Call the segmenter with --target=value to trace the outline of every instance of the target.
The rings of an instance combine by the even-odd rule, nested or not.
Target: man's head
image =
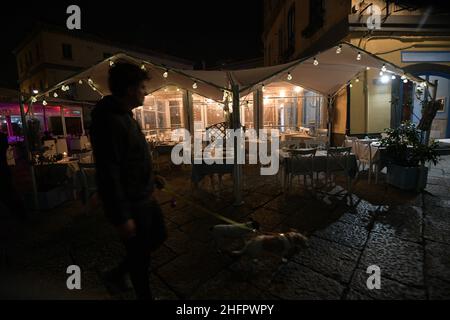
[[[146,83],[149,79],[147,72],[136,65],[127,63],[117,63],[109,70],[109,87],[112,95],[118,97],[125,103],[128,108],[132,109],[139,106],[142,106],[146,95]]]

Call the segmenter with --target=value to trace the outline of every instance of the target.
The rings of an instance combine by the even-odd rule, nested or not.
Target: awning
[[[175,69],[168,69],[164,66],[160,65],[121,53],[113,56],[50,88],[35,97],[38,99],[67,85],[89,85],[103,95],[110,94],[107,81],[109,69],[114,62],[125,61],[142,66],[148,73],[151,78],[148,89],[150,93],[158,90],[166,86],[172,85],[201,95],[217,101],[223,101],[224,91],[231,90],[231,84],[238,85],[241,95],[246,95],[260,87],[275,82],[284,81],[327,96],[332,96],[369,68],[379,71],[384,69],[384,74],[389,77],[393,75],[406,77],[410,81],[421,83],[425,80],[410,74],[406,74],[401,68],[353,45],[348,43],[341,43],[313,56],[281,65],[243,70],[223,71],[206,71]]]

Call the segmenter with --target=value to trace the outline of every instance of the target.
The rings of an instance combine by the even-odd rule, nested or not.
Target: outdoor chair
[[[326,168],[326,185],[330,181],[333,186],[333,182],[332,175],[338,173],[342,173],[346,176],[347,182],[347,194],[351,200],[352,195],[351,176],[350,177],[351,163],[351,155],[352,147],[331,147],[327,149]]]
[[[88,214],[89,210],[89,201],[93,195],[97,192],[97,187],[95,177],[95,163],[79,163],[79,167],[80,169],[79,174],[81,191],[80,194],[82,202],[84,206],[85,214]]]
[[[357,158],[359,163],[358,166],[358,172],[359,170],[359,166],[363,165],[362,166],[362,171],[364,171],[367,164],[368,168],[368,182],[370,185],[371,181],[372,172],[376,173],[375,174],[375,183],[378,184],[378,165],[373,158],[371,145],[372,141],[356,141]]]
[[[292,182],[294,177],[297,176],[299,177],[299,183],[300,181],[300,176],[303,176],[304,180],[304,186],[306,190],[307,188],[306,177],[309,176],[311,180],[311,186],[314,193],[314,162],[315,156],[317,149],[292,149],[288,151],[291,155],[289,162],[287,179],[288,177],[288,191],[290,191],[292,187]]]

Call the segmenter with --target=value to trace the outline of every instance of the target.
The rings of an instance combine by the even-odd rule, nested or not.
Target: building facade
[[[139,48],[119,45],[94,36],[53,26],[39,25],[14,51],[16,58],[20,92],[25,96],[31,96],[35,91],[40,92],[118,53],[123,53],[169,67],[185,69],[193,69],[193,62],[183,59]],[[69,86],[68,91],[59,91],[57,96],[50,96],[46,98],[46,105],[43,105],[41,100],[33,105],[31,112],[40,123],[40,132],[49,131],[56,136],[83,135],[90,122],[90,112],[94,102],[101,97],[87,85]],[[0,120],[5,126],[8,122],[8,134],[19,135],[22,122],[17,96],[14,101],[0,103],[0,108],[5,112],[0,112]],[[12,130],[13,125],[16,130]]]
[[[424,2],[409,0],[386,1],[348,0],[265,0],[264,9],[264,61],[267,66],[283,63],[308,56],[343,41],[350,43],[404,69],[408,72],[432,82],[439,80],[436,98],[443,104],[433,123],[431,138],[450,138],[449,104],[450,90],[450,17],[447,7],[433,6],[433,1]],[[398,76],[395,80],[385,77],[381,79],[379,70],[368,70],[336,97],[333,133],[341,140],[344,135],[367,135],[381,133],[385,128],[396,126],[403,120],[419,121],[421,117],[421,101],[424,97],[411,82],[405,83]]]

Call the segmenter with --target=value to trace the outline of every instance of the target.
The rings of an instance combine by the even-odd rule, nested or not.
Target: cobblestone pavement
[[[224,177],[223,186],[212,185],[206,178],[198,190],[191,189],[189,168],[173,168],[167,175],[168,182],[179,196],[175,207],[171,206],[172,195],[158,191],[156,195],[165,213],[169,230],[169,239],[153,256],[150,273],[155,295],[162,299],[415,299],[450,299],[450,156],[445,156],[439,164],[430,169],[426,192],[419,194],[406,193],[385,184],[383,175],[377,185],[367,183],[367,177],[361,173],[355,185],[352,207],[338,197],[311,194],[295,183],[292,192],[287,195],[283,193],[276,177],[259,176],[257,168],[245,167],[244,204],[238,208],[232,205],[232,180]],[[100,208],[93,206],[86,215],[80,201],[73,201],[47,212],[32,216],[28,221],[19,223],[4,212],[0,216],[0,257],[2,294],[17,298],[60,299],[134,299],[133,293],[110,296],[99,277],[102,271],[117,264],[124,252],[114,230],[106,221]],[[239,222],[252,218],[260,223],[262,232],[282,232],[294,228],[309,237],[309,245],[284,263],[279,257],[268,256],[255,261],[245,257],[238,259],[217,252],[209,231],[209,227],[222,222],[204,212],[204,208]],[[66,267],[72,264],[80,265],[82,272],[82,291],[68,291],[66,287]],[[381,270],[381,290],[368,290],[366,284],[369,275],[366,271],[369,265],[378,265]],[[241,243],[230,243],[227,248],[237,248]],[[346,184],[338,179],[336,184]]]

